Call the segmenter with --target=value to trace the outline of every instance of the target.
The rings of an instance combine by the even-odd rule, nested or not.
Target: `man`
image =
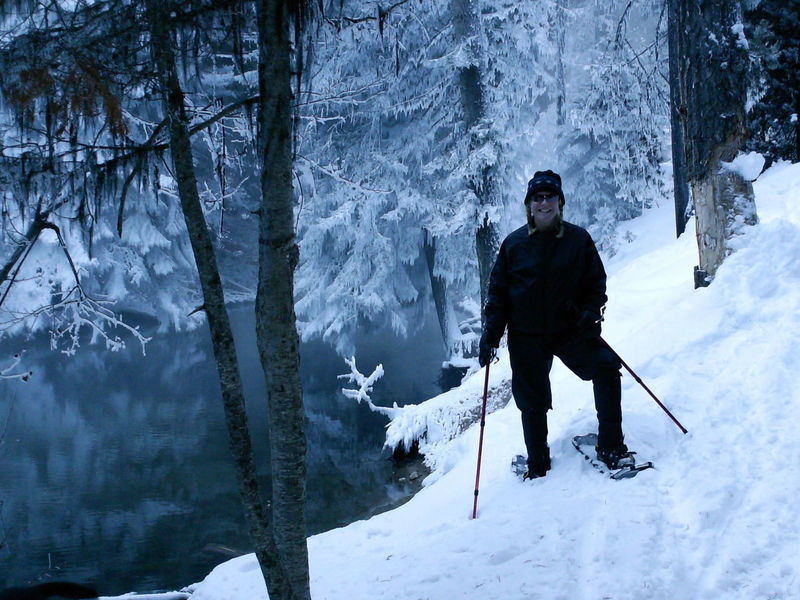
[[[528,470],[524,478],[544,477],[551,466],[547,435],[547,412],[552,406],[549,373],[554,355],[583,380],[592,380],[599,427],[597,457],[613,469],[630,456],[622,432],[620,365],[618,358],[600,339],[602,311],[606,301],[606,274],[593,240],[587,231],[562,219],[562,210],[565,202],[560,175],[548,170],[535,173],[528,185],[525,204],[528,223],[508,235],[501,246],[490,278],[487,301],[484,308],[485,328],[480,341],[479,363],[483,367],[492,359],[506,327],[512,372],[512,392],[521,414],[523,431],[528,457]]]

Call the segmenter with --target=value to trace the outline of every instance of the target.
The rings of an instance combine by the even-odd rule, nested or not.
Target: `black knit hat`
[[[528,183],[527,191],[524,202],[527,206],[535,192],[550,192],[559,194],[559,203],[562,208],[565,203],[565,199],[561,185],[561,179],[559,175],[550,170],[535,172],[534,176]]]

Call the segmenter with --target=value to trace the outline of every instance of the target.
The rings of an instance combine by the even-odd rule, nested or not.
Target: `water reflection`
[[[0,433],[7,431],[0,444],[0,588],[50,577],[97,583],[104,595],[136,590],[175,588],[197,580],[226,557],[211,549],[222,545],[245,551],[249,548],[236,492],[218,384],[205,332],[157,337],[148,345],[146,358],[133,351],[115,354],[86,350],[71,358],[49,352],[46,339],[29,343],[24,368],[35,370],[30,383],[0,382]],[[302,359],[309,442],[308,514],[310,534],[345,524],[409,495],[413,490],[393,481],[390,463],[380,455],[385,420],[337,394],[336,375],[346,370],[344,363],[322,344],[304,345]],[[434,328],[428,328],[424,335],[403,344],[393,343],[391,355],[384,355],[377,337],[367,344],[358,361],[365,372],[381,359],[388,372],[375,397],[379,402],[416,402],[436,392],[434,381],[438,365]],[[234,319],[260,476],[268,482],[268,441],[265,435],[266,407],[263,398],[264,386],[252,331],[252,308],[235,310]],[[11,353],[7,343],[0,347],[0,357]],[[414,373],[403,371],[408,363],[416,365]]]

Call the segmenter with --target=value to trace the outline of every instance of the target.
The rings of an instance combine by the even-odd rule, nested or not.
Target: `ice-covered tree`
[[[562,128],[561,153],[565,190],[568,196],[567,218],[589,228],[600,248],[612,254],[616,249],[616,223],[637,216],[663,194],[661,164],[664,159],[664,135],[668,125],[666,84],[663,79],[662,29],[666,24],[658,7],[647,3],[602,3],[588,2],[572,19],[591,17],[591,27],[581,41],[593,40],[592,50],[568,57],[574,63],[580,61],[584,73],[568,102],[568,127]],[[586,31],[587,23],[575,25]]]
[[[744,5],[756,5],[745,13],[745,25],[747,37],[750,41],[751,77],[748,118],[748,129],[752,132],[745,148],[762,153],[769,163],[779,158],[795,162],[800,161],[800,52],[797,33],[800,28],[800,9],[795,3],[778,0],[761,0],[757,2],[749,2]]]
[[[17,331],[24,311],[35,305],[48,306],[50,297],[72,287],[63,249],[52,236],[38,237],[35,223],[58,227],[87,295],[116,303],[116,310],[133,310],[157,316],[162,328],[195,326],[199,320],[186,317],[199,302],[193,260],[180,214],[174,175],[166,159],[165,126],[152,95],[152,70],[140,58],[141,6],[119,0],[79,2],[68,9],[58,2],[31,2],[27,11],[11,12],[4,18],[0,58],[4,67],[0,79],[4,108],[0,113],[2,212],[0,247],[4,258],[14,259],[15,250],[31,247],[24,263],[4,262],[20,271],[12,293],[6,298],[4,324]],[[192,77],[187,103],[201,170],[209,174],[204,179],[204,211],[211,222],[221,221],[221,206],[227,197],[230,214],[247,216],[252,208],[231,198],[244,196],[242,187],[253,167],[239,160],[247,139],[232,127],[243,98],[251,97],[231,61],[231,6],[214,10],[221,24],[203,23],[203,44],[188,37],[181,50],[184,56],[195,56],[206,77]],[[215,227],[215,244],[238,251],[235,241],[247,222],[229,218],[226,227]],[[191,13],[201,21],[211,8],[200,2]],[[49,321],[44,318],[22,322],[25,327],[45,327]],[[211,167],[215,149],[229,160]],[[175,17],[186,24],[191,18],[182,13]],[[216,183],[221,176],[228,184],[223,187]]]
[[[347,350],[356,328],[366,322],[389,324],[401,333],[410,333],[419,322],[420,300],[433,297],[446,343],[453,352],[462,333],[458,326],[465,314],[455,312],[465,299],[478,300],[480,293],[479,261],[476,244],[482,226],[505,229],[504,205],[518,202],[524,187],[520,157],[528,152],[533,126],[542,110],[555,96],[552,70],[555,41],[548,28],[556,3],[519,4],[506,2],[399,3],[386,13],[345,3],[329,15],[328,42],[316,44],[314,91],[305,112],[300,154],[306,163],[297,185],[304,197],[298,218],[301,236],[301,263],[298,275],[298,310],[303,336],[321,335]],[[340,38],[336,52],[332,52],[334,36]]]

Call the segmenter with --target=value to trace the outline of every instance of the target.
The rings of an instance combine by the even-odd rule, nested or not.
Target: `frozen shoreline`
[[[692,290],[692,267],[697,261],[692,233],[671,240],[671,206],[653,209],[627,226],[636,239],[608,263],[610,302],[603,334],[690,430],[684,437],[629,376],[622,377],[627,442],[646,460],[654,460],[656,469],[619,483],[598,476],[576,455],[569,442],[571,435],[594,429],[590,388],[556,364],[552,374],[555,410],[550,415],[550,442],[554,468],[545,478],[522,484],[508,472],[508,459],[524,448],[514,403],[488,416],[478,520],[469,520],[478,432],[476,427],[435,446],[432,481],[410,501],[393,511],[309,538],[312,594],[315,600],[480,598],[511,600],[543,597],[556,599],[601,598],[644,600],[680,598],[742,600],[795,597],[800,581],[798,561],[800,533],[793,506],[800,492],[800,456],[794,446],[782,447],[800,419],[800,258],[800,165],[777,164],[755,183],[760,222],[736,241],[737,250],[724,264],[711,288]],[[194,600],[263,600],[266,590],[252,555],[218,565],[205,580],[191,587]],[[495,376],[507,375],[507,360],[503,353]]]

